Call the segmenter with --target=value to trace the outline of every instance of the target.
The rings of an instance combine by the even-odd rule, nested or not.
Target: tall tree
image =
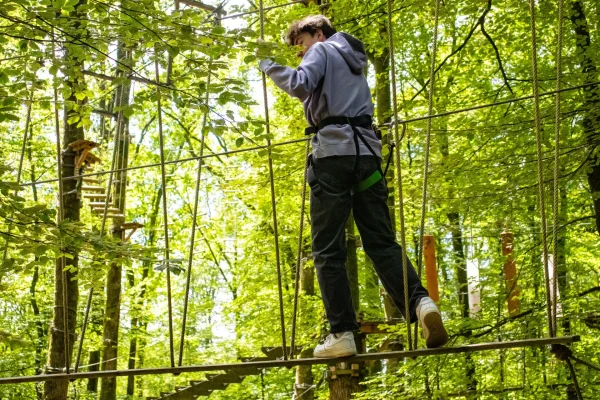
[[[57,259],[55,270],[54,314],[49,336],[48,366],[55,370],[59,370],[69,365],[73,352],[79,291],[76,273],[79,263],[79,250],[68,246],[63,250],[71,256]],[[84,129],[78,118],[71,119],[72,114],[76,114],[86,102],[85,97],[80,94],[85,93],[86,85],[82,72],[86,52],[82,52],[82,46],[71,42],[65,42],[63,50],[63,57],[64,73],[70,78],[63,81],[69,95],[65,100],[63,114],[62,155],[62,177],[75,176],[76,154],[68,144],[84,139]],[[62,206],[62,220],[76,222],[80,220],[80,210],[81,206],[79,188],[76,180],[70,179],[62,181],[64,197],[59,202]],[[55,21],[66,27],[69,36],[79,38],[85,34],[85,29],[81,22],[85,17],[85,12],[80,11],[82,6],[86,5],[86,0],[80,0],[75,4],[74,9],[66,17],[59,16]],[[47,381],[44,386],[44,397],[48,400],[67,400],[69,383],[67,379],[60,381]],[[58,59],[53,60],[58,66]],[[63,324],[67,322],[68,328]],[[59,212],[59,224],[61,219]],[[68,334],[68,340],[64,339]],[[64,347],[68,343],[68,348]]]

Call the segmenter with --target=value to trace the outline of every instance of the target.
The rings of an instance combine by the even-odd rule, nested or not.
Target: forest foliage
[[[55,313],[57,260],[68,259],[68,279],[80,292],[76,306],[73,363],[81,336],[88,290],[94,288],[90,318],[82,350],[81,371],[114,362],[118,369],[127,369],[131,353],[138,367],[170,366],[167,267],[170,271],[175,351],[177,360],[187,274],[192,266],[183,365],[235,362],[241,357],[260,356],[262,346],[282,346],[268,158],[273,159],[286,331],[291,327],[298,243],[302,243],[301,268],[312,271],[309,228],[298,238],[305,149],[303,105],[269,83],[270,135],[265,129],[262,89],[255,50],[268,50],[279,62],[297,67],[296,49],[287,47],[282,39],[289,23],[310,14],[326,13],[338,29],[362,39],[369,55],[368,76],[381,124],[391,121],[391,109],[376,87],[386,84],[388,69],[376,74],[376,63],[389,63],[386,1],[335,0],[327,4],[296,4],[267,11],[265,15],[265,43],[259,43],[258,13],[219,21],[220,11],[206,11],[187,1],[121,0],[4,0],[0,5],[0,249],[4,256],[0,268],[0,377],[49,373],[49,352]],[[433,118],[424,233],[434,235],[442,309],[453,345],[547,337],[547,324],[533,100],[527,99]],[[434,114],[531,95],[532,77],[530,11],[526,1],[445,1],[440,7],[435,86],[429,84],[435,1],[405,0],[392,2],[399,119],[408,120],[427,115],[429,90],[434,90]],[[600,251],[598,245],[600,182],[595,180],[600,119],[600,88],[586,84],[600,81],[600,2],[588,0],[565,0],[561,87],[579,87],[561,93],[558,204],[557,275],[560,301],[558,335],[581,335],[573,352],[591,363],[600,364],[597,338],[600,327]],[[366,366],[358,399],[470,397],[491,398],[574,398],[568,368],[544,347],[435,357]],[[59,219],[58,156],[64,162],[68,129],[78,129],[85,139],[99,143],[93,152],[101,161],[80,171],[106,187],[110,180],[119,180],[112,191],[122,198],[122,217],[103,222],[82,197],[84,180],[62,200],[76,197],[80,219]],[[427,119],[408,123],[400,145],[408,255],[417,261]],[[202,378],[203,374],[140,376],[129,391],[127,379],[117,379],[116,393],[101,396],[83,380],[69,384],[69,399],[141,399]],[[538,83],[541,94],[556,89],[557,2],[537,2]],[[223,399],[292,398],[295,370],[269,370],[210,396]],[[326,329],[317,281],[309,272],[300,297],[297,344],[307,349],[316,345]],[[555,96],[540,98],[545,205],[552,253]],[[359,308],[364,320],[386,320],[384,300],[357,233]],[[108,278],[116,266],[123,271],[118,279],[116,357],[111,360],[93,358],[105,345],[107,290],[116,283]],[[513,232],[521,310],[509,315],[501,233]],[[0,399],[42,399],[43,385],[0,385]],[[384,350],[394,338],[407,338],[405,325],[390,325],[389,334],[368,336],[367,351]],[[324,366],[313,366],[310,390],[302,398],[329,399]],[[585,399],[598,397],[598,373],[583,366],[575,365]],[[125,242],[113,231],[126,221],[144,224]],[[228,14],[257,9],[254,4],[222,2]],[[193,220],[199,164],[202,168],[196,225]],[[384,159],[389,152],[388,129],[384,126]],[[194,250],[189,263],[192,228],[195,232]],[[396,177],[388,182],[391,194],[397,190]],[[165,262],[165,237],[169,243],[169,262]],[[162,193],[166,192],[167,210],[163,214]],[[166,164],[161,171],[161,140]],[[62,152],[57,156],[57,126]],[[265,7],[283,3],[267,1]]]

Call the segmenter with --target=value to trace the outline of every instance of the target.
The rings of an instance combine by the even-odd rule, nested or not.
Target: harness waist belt
[[[317,133],[326,126],[331,125],[350,125],[353,127],[360,127],[370,129],[373,123],[371,115],[362,115],[355,117],[333,116],[328,117],[324,119],[319,123],[317,127],[313,127],[313,126],[305,128],[305,135],[309,135]]]

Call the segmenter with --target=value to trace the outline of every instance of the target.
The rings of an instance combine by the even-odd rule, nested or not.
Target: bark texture
[[[52,322],[49,331],[49,345],[47,365],[50,371],[60,370],[70,363],[73,352],[75,337],[75,330],[77,319],[77,308],[79,293],[78,283],[72,269],[64,274],[62,269],[72,267],[76,271],[78,266],[79,256],[78,251],[73,248],[65,248],[64,251],[72,255],[72,258],[61,258],[56,261],[55,271],[54,309]],[[71,90],[71,96],[66,99],[63,114],[63,129],[61,143],[63,148],[62,155],[62,177],[75,176],[75,154],[67,145],[77,140],[84,139],[84,131],[82,127],[67,122],[71,110],[75,104],[83,105],[82,101],[77,100],[75,93],[85,90],[85,82],[81,73],[84,64],[78,59],[70,55],[74,52],[68,46],[63,49],[64,59],[72,67],[70,71],[73,79],[65,79],[65,83]],[[63,190],[65,194],[62,200],[64,220],[75,222],[80,220],[80,203],[77,180],[65,180],[63,184]],[[69,380],[62,381],[49,381],[44,384],[44,399],[49,400],[66,400],[68,395]],[[75,11],[71,13],[72,18],[83,18],[78,11],[79,7],[86,2],[81,0],[75,7]],[[69,337],[69,348],[65,348],[65,334],[66,330]],[[77,22],[73,27],[76,36],[80,34]],[[64,325],[64,313],[66,313],[68,329]],[[62,294],[66,292],[66,300]]]
[[[597,231],[600,235],[600,160],[597,148],[597,143],[600,131],[600,88],[597,84],[583,89],[583,107],[584,113],[582,121],[582,125],[586,139],[589,145],[590,156],[588,163],[587,174],[588,182],[594,206],[596,226]],[[584,7],[583,1],[580,0],[571,2],[571,7],[570,20],[576,35],[576,46],[580,69],[583,76],[583,83],[591,83],[597,81],[598,73],[597,67],[594,61],[594,57],[592,45],[592,39]]]

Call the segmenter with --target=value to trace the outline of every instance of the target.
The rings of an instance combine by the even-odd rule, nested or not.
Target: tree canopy
[[[306,138],[302,104],[268,83],[269,132],[265,128],[262,86],[256,51],[269,52],[283,65],[298,66],[297,50],[282,41],[289,23],[311,14],[325,13],[338,29],[362,40],[370,58],[367,70],[387,160],[393,131],[387,1],[298,2],[264,11],[265,42],[260,42],[257,3],[144,0],[5,0],[0,5],[0,192],[0,324],[0,377],[52,373],[77,364],[80,371],[167,366],[178,362],[184,300],[189,295],[182,360],[184,365],[235,362],[244,357],[261,357],[261,347],[282,346],[274,232],[277,227],[288,347],[293,310],[296,264],[302,267],[296,343],[306,358],[326,330],[323,308],[313,270],[308,217],[302,237],[298,238]],[[573,352],[596,366],[600,363],[597,338],[600,327],[600,168],[597,149],[600,126],[599,52],[600,3],[588,0],[565,0],[562,21],[554,1],[536,3],[537,82],[533,81],[531,15],[527,1],[443,1],[440,8],[434,86],[430,81],[435,1],[404,0],[393,2],[392,15],[398,118],[406,122],[400,147],[407,252],[410,260],[418,261],[426,135],[431,132],[424,235],[434,235],[441,308],[454,345],[548,337],[542,237],[548,238],[550,271],[556,266],[559,335],[582,335]],[[543,347],[391,361],[361,366],[361,385],[355,399],[424,398],[576,398],[568,367]],[[80,381],[62,385],[0,385],[1,399],[137,399],[152,397],[206,376],[201,374],[156,375],[102,382]],[[334,398],[322,365],[302,370],[267,370],[212,393],[211,398],[233,399]],[[356,309],[364,321],[392,321],[399,313],[390,309],[352,222],[347,225],[348,269],[355,283]],[[364,338],[367,353],[408,346],[405,324],[390,323],[386,333]],[[540,129],[547,232],[541,230],[533,87],[540,87]],[[596,398],[598,372],[578,363],[575,367],[584,398]],[[563,25],[559,119],[555,102],[558,23]],[[397,175],[391,167],[388,183],[396,228],[400,239]],[[278,225],[274,226],[268,158],[272,160]],[[556,121],[560,121],[558,163],[554,159]],[[433,118],[427,119],[429,95],[433,89]],[[517,276],[507,279],[507,265],[513,261]],[[553,169],[558,168],[558,191],[554,193]],[[510,233],[515,241],[503,247],[503,235]],[[518,309],[509,310],[507,303],[516,296]],[[284,4],[267,0],[264,8]],[[552,202],[557,199],[556,227]]]

